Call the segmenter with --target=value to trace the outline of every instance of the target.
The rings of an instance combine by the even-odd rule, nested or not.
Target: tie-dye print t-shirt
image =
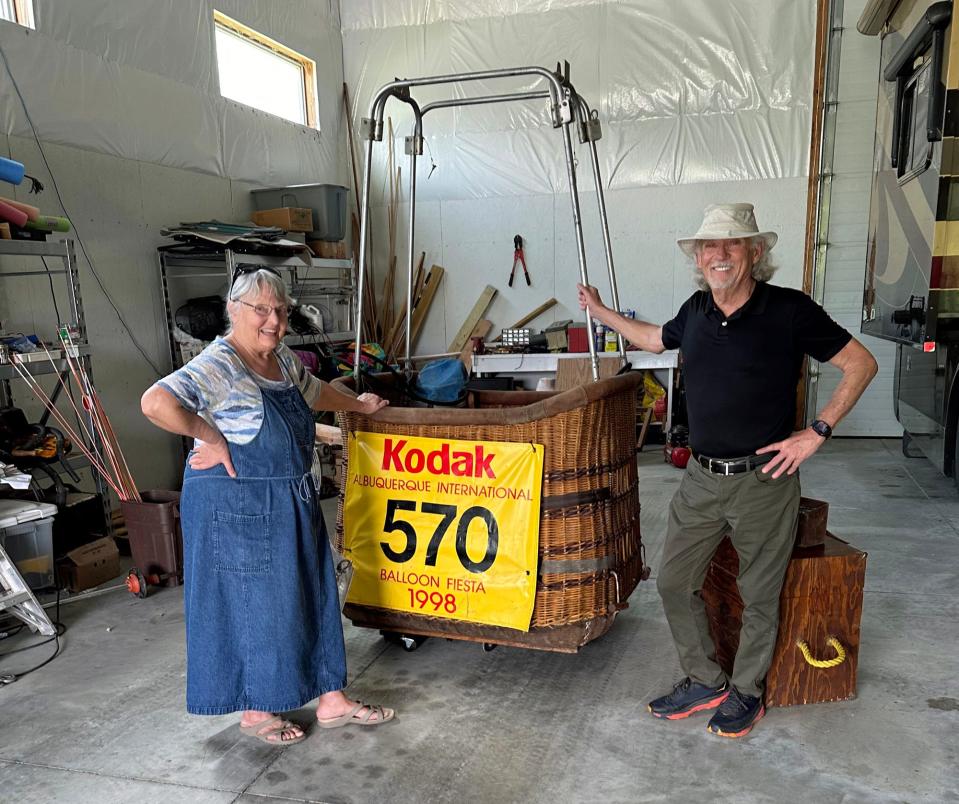
[[[307,405],[311,407],[320,394],[322,382],[310,374],[292,351],[283,343],[275,351],[285,378],[279,381],[271,380],[254,373],[248,369],[226,339],[218,338],[184,366],[156,383],[173,395],[184,408],[200,416],[222,433],[228,442],[238,444],[250,443],[258,433],[263,421],[263,402],[260,388],[275,389],[289,388],[293,383],[299,389]]]

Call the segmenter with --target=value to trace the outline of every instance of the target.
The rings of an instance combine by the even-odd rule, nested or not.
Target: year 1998
[[[448,594],[444,595],[437,591],[429,593],[422,589],[415,589],[407,587],[410,597],[410,608],[417,607],[424,609],[428,606],[432,607],[433,611],[439,611],[442,607],[447,613],[454,614],[457,610],[456,597],[452,594]]]

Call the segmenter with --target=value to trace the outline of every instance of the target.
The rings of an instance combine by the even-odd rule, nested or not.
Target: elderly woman
[[[379,725],[393,719],[393,710],[352,701],[342,692],[346,682],[345,650],[331,553],[310,472],[314,435],[313,409],[353,410],[371,414],[388,403],[371,393],[352,397],[311,376],[283,341],[292,301],[279,274],[269,268],[237,269],[226,301],[231,328],[185,366],[153,385],[142,397],[142,411],[156,426],[196,440],[185,467],[181,506],[185,559],[185,603],[187,642],[187,709],[192,714],[211,715],[242,711],[241,731],[271,744],[288,745],[304,740],[303,728],[276,715],[319,699],[316,714],[320,727]]]

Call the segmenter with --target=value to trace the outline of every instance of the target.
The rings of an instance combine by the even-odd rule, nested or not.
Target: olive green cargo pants
[[[717,687],[727,676],[716,662],[701,590],[709,565],[724,535],[731,529],[731,540],[739,556],[738,586],[744,605],[739,645],[730,682],[746,695],[763,695],[764,679],[770,665],[778,631],[779,599],[784,576],[794,545],[800,494],[799,472],[774,479],[759,469],[727,476],[710,473],[693,458],[670,505],[667,534],[657,585],[684,673],[696,682]]]

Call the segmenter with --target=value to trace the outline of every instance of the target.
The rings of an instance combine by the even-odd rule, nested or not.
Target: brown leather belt
[[[771,452],[760,455],[754,455],[731,459],[721,459],[708,457],[700,454],[693,453],[695,459],[708,471],[715,474],[724,475],[736,474],[751,471],[769,462],[777,453]]]

